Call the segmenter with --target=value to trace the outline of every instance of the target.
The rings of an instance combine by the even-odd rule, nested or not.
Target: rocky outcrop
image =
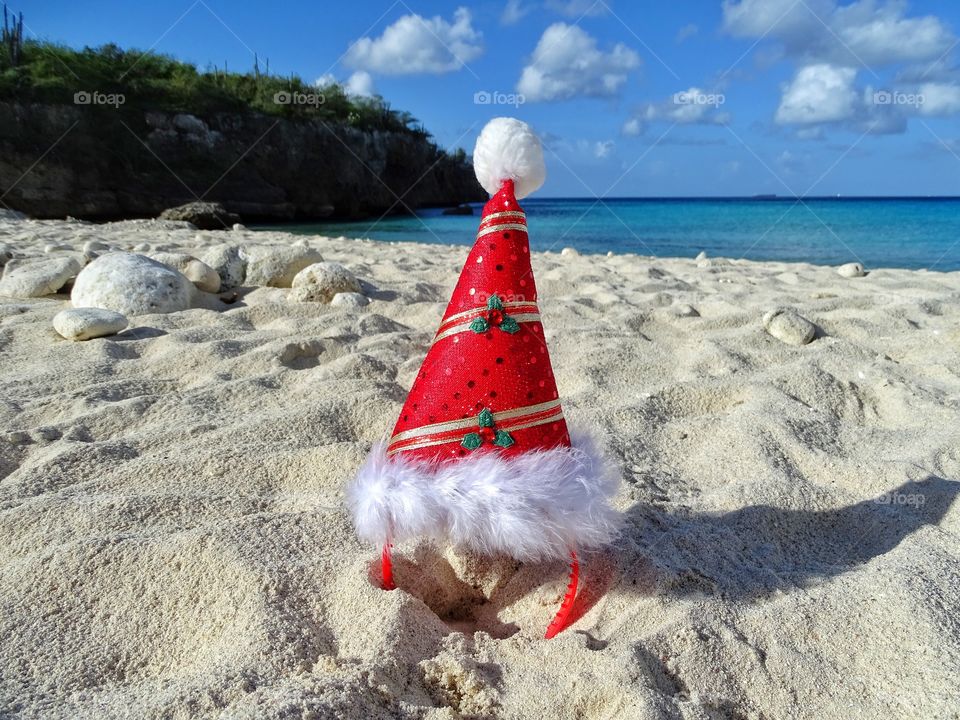
[[[38,218],[71,216],[89,219],[157,216],[165,209],[199,200],[221,203],[227,210],[249,220],[286,220],[328,217],[353,218],[390,213],[399,214],[418,207],[452,205],[486,199],[469,164],[442,153],[423,137],[411,133],[368,131],[315,119],[286,119],[245,111],[200,116],[91,105],[48,105],[0,102],[0,187],[6,205]]]
[[[235,213],[230,213],[220,203],[204,202],[192,202],[173,208],[166,209],[158,216],[161,220],[184,221],[189,222],[199,229],[206,230],[219,230],[229,228],[240,221],[240,216]]]

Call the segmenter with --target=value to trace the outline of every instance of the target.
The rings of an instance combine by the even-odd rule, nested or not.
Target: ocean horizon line
[[[960,195],[810,195],[798,196],[771,194],[748,195],[652,196],[551,196],[539,194],[535,197],[523,198],[523,204],[547,201],[567,201],[590,202],[595,200],[608,201],[628,201],[632,202],[643,201],[659,202],[682,201],[804,201],[814,200],[837,201],[960,201]],[[471,202],[462,204],[482,206],[484,202]]]

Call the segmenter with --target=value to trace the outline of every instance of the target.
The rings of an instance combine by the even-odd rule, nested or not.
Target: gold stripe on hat
[[[524,212],[520,211],[503,211],[484,216],[481,220],[481,225],[489,221],[501,218],[515,218],[525,220],[526,216]]]
[[[455,320],[468,317],[478,312],[485,313],[489,309],[485,306],[478,306],[476,308],[451,315],[441,322],[441,327]],[[506,310],[514,308],[531,306],[537,308],[536,302],[530,301],[511,301],[502,303],[503,308]]]
[[[435,343],[450,336],[471,330],[470,323],[464,323],[452,326],[437,335],[433,341]],[[519,323],[530,322],[539,322],[541,318],[540,313],[521,313],[507,316]],[[483,314],[477,317],[483,317]]]
[[[477,233],[477,239],[488,234],[505,230],[520,230],[526,232],[528,227],[524,224],[507,223],[484,227]]]
[[[521,430],[546,424],[564,419],[563,411],[557,408],[556,412],[552,413],[548,416],[527,422],[523,422],[513,425],[504,425],[501,429],[507,432]],[[456,437],[451,438],[439,439],[432,440],[427,439],[408,445],[398,449],[387,449],[386,455],[390,456],[400,452],[451,443],[455,442],[458,443],[462,442],[462,438]],[[465,428],[474,427],[476,422],[474,418],[473,423]]]
[[[505,425],[502,429],[508,432],[525,429],[564,419],[564,416],[562,410],[558,408],[556,412],[548,416],[532,421],[511,425]]]
[[[396,433],[387,444],[392,445],[399,441],[462,429],[477,427],[477,420],[476,415],[466,418],[427,425]],[[559,398],[548,402],[493,413],[493,418],[495,423],[502,421],[542,412],[555,408],[559,408],[560,404]]]

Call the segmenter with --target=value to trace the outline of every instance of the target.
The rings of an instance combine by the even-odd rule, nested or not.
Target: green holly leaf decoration
[[[503,310],[503,304],[500,298],[495,294],[493,294],[488,298],[487,303],[487,310]]]
[[[519,325],[515,319],[509,316],[505,316],[500,325],[499,328],[506,333],[511,334],[518,332],[520,328]]]
[[[489,324],[486,319],[482,317],[478,317],[471,322],[469,327],[473,332],[478,333],[482,333],[486,332],[489,328]]]
[[[514,444],[514,440],[510,434],[502,430],[497,430],[493,445],[505,448],[509,447]]]
[[[478,448],[482,445],[482,439],[478,433],[469,433],[462,439],[461,445],[467,449],[472,451]]]
[[[494,427],[494,421],[492,412],[488,409],[485,409],[479,413],[478,418],[478,423],[480,427]]]

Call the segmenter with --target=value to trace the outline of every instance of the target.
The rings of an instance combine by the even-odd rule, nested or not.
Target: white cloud
[[[936,58],[949,49],[955,40],[948,28],[935,16],[912,18],[904,17],[905,4],[894,1],[879,7],[873,0],[862,0],[847,6],[838,7],[834,13],[835,29],[843,43],[865,63],[882,65],[895,62]]]
[[[638,136],[644,133],[648,124],[659,121],[684,125],[727,125],[731,119],[729,113],[720,111],[727,98],[721,93],[709,92],[697,87],[692,87],[673,94],[669,99],[658,103],[649,103],[641,107],[622,127],[621,132],[626,135]]]
[[[907,65],[897,72],[896,79],[902,83],[918,83],[936,81],[960,82],[960,67],[956,66],[949,53],[931,62],[919,62]]]
[[[783,125],[799,125],[802,129],[796,134],[799,139],[823,139],[822,126],[832,125],[872,134],[889,134],[905,132],[909,118],[917,116],[947,116],[960,113],[960,84],[934,82],[919,84],[899,84],[891,88],[876,88],[870,84],[861,90],[855,86],[857,72],[854,68],[833,66],[828,64],[802,66],[791,82],[784,86],[782,99],[775,117],[777,123]]]
[[[785,175],[793,175],[803,170],[809,157],[805,156],[799,157],[795,155],[788,150],[784,150],[780,155],[776,157],[775,162],[781,173]]]
[[[679,29],[675,38],[677,43],[681,43],[690,38],[698,34],[700,28],[695,24],[690,23],[684,26]]]
[[[960,74],[951,63],[950,53],[957,41],[951,30],[936,15],[910,16],[907,0],[723,0],[724,29],[731,34],[759,40],[766,38],[776,41],[781,55],[795,60],[798,66],[794,78],[784,85],[775,118],[777,124],[802,126],[797,137],[822,138],[822,133],[813,129],[824,124],[875,134],[904,132],[910,117],[921,115],[943,116],[960,113]],[[857,88],[858,73],[878,75],[875,69],[890,67],[888,83],[877,82],[878,87]]]
[[[577,96],[598,97],[614,97],[626,81],[629,72],[640,65],[639,54],[619,42],[608,53],[599,50],[595,39],[579,27],[560,22],[550,26],[545,30],[536,47],[530,62],[523,70],[516,88],[529,101],[549,101],[570,99]]]
[[[805,4],[796,0],[724,0],[722,7],[723,13],[724,29],[734,35],[744,37],[768,37],[781,38],[790,37],[812,27],[817,22],[816,16],[830,10],[831,3],[827,0],[814,0]]]
[[[791,82],[784,87],[781,102],[776,114],[776,121],[781,124],[804,124],[836,122],[852,118],[855,114],[859,95],[854,87],[856,71],[848,67],[836,67],[825,63],[802,67]]]
[[[899,0],[858,0],[844,6],[833,0],[723,0],[724,28],[731,34],[743,37],[768,38],[780,41],[787,55],[798,58],[806,64],[825,62],[837,65],[863,65],[881,66],[901,62],[938,58],[954,44],[954,35],[937,16],[906,17],[907,4]]]
[[[594,156],[599,159],[604,159],[609,157],[615,145],[614,141],[607,140],[609,141],[597,141],[594,146]]]
[[[937,116],[952,115],[960,112],[960,86],[952,84],[940,83],[923,83],[918,89],[918,97],[920,101],[918,107],[920,114],[927,116]]]
[[[364,71],[356,71],[344,82],[338,81],[332,73],[326,73],[319,77],[314,81],[314,85],[319,88],[324,88],[333,85],[341,85],[345,93],[349,95],[364,97],[374,96],[376,92],[372,76],[368,73]]]
[[[500,19],[501,24],[506,25],[512,25],[517,23],[534,9],[532,5],[523,6],[520,0],[508,0],[501,14]]]
[[[452,24],[438,16],[428,19],[415,14],[403,16],[387,28],[379,38],[363,37],[356,41],[348,50],[344,57],[344,64],[356,69],[385,74],[445,73],[460,69],[463,65],[479,56],[483,50],[481,44],[482,34],[473,28],[471,12],[462,6],[455,11]]]
[[[638,117],[632,117],[623,124],[621,131],[624,135],[631,136],[638,136],[643,134],[645,128],[644,125]]]
[[[360,70],[353,73],[344,84],[344,89],[347,94],[356,96],[367,97],[375,95],[376,91],[372,76],[368,72]]]
[[[603,0],[547,0],[546,6],[564,16],[575,18],[580,18],[586,16],[596,16],[604,14],[608,12],[609,8]]]

